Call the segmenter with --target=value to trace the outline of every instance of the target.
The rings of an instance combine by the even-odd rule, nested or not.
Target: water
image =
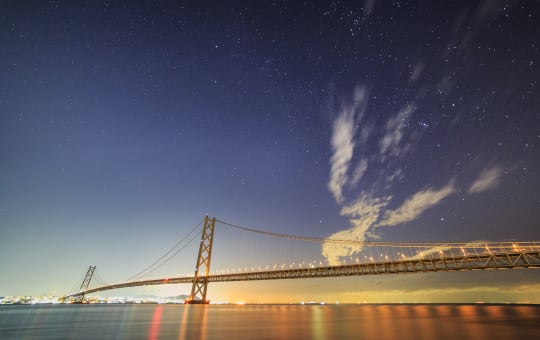
[[[42,305],[38,306],[0,306],[0,339],[301,339],[324,339],[347,338],[386,339],[540,339],[540,306],[494,305],[246,305],[242,306],[222,305],[202,306],[198,305]]]

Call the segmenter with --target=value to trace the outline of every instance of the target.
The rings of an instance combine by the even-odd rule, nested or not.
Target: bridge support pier
[[[193,283],[191,293],[189,299],[185,300],[185,304],[209,304],[210,301],[206,299],[208,280],[212,250],[213,238],[216,218],[209,219],[206,215],[199,250]]]

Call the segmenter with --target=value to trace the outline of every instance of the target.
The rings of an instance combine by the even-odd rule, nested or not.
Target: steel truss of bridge
[[[204,279],[207,283],[241,281],[264,280],[297,279],[385,274],[462,271],[477,270],[511,269],[528,268],[540,268],[540,250],[525,250],[504,253],[469,255],[428,259],[417,258],[413,259],[405,259],[397,261],[351,264],[335,266],[313,267],[235,273],[227,274],[208,275]],[[82,295],[115,289],[139,286],[170,284],[193,283],[194,277],[185,277],[163,278],[125,282],[98,287],[66,295],[64,298],[74,298]]]

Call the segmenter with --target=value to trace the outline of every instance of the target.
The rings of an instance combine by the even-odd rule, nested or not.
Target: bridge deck
[[[480,270],[526,268],[540,268],[540,251],[522,251],[515,252],[455,257],[444,257],[433,259],[421,259],[423,258],[394,261],[353,264],[337,266],[331,266],[308,268],[303,268],[237,273],[228,274],[210,275],[206,278],[208,282],[218,282],[289,279],[314,278],[348,276],[407,273]],[[119,283],[94,288],[66,295],[64,299],[102,291],[123,288],[140,286],[170,284],[192,283],[194,278],[190,276],[144,280]]]

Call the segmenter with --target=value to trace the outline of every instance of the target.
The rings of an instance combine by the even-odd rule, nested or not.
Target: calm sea
[[[540,306],[494,305],[245,305],[241,306],[223,305],[201,306],[197,305],[59,305],[24,306],[0,306],[0,339],[324,339],[347,338],[384,339],[540,339]]]

